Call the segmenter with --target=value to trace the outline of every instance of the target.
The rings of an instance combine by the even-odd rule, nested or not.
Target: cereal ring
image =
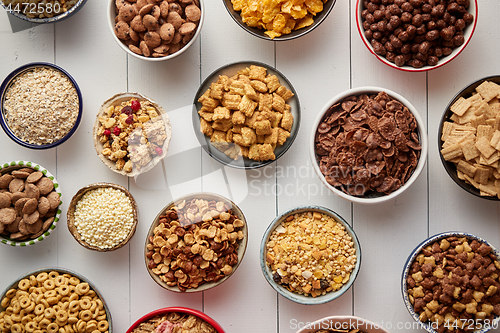
[[[76,277],[72,277],[69,279],[69,283],[72,285],[77,286],[80,282],[80,280]]]
[[[97,324],[95,322],[89,323],[91,322],[87,323],[86,328],[87,332],[92,332],[96,330],[97,330]]]
[[[48,296],[47,301],[49,305],[54,305],[58,303],[58,297],[52,296],[54,297],[49,297]]]
[[[21,322],[22,317],[20,313],[16,314],[12,314],[11,317],[12,320],[17,323]]]
[[[48,275],[50,279],[56,279],[60,274],[56,271],[50,271]]]
[[[46,330],[48,325],[52,323],[51,322],[49,319],[45,318],[44,318],[39,322],[39,326],[42,330]]]
[[[26,312],[30,313],[33,312],[34,309],[36,305],[36,303],[32,301],[31,302],[29,306],[25,308]]]
[[[68,313],[66,311],[60,310],[56,313],[56,319],[62,322],[64,322],[68,320]]]
[[[89,290],[86,294],[86,296],[90,297],[91,299],[97,296],[96,295],[96,294],[94,290]]]
[[[55,317],[56,313],[54,309],[52,308],[46,308],[44,312],[44,314],[45,318],[50,319],[54,317]]]
[[[58,289],[58,293],[63,296],[67,296],[69,294],[70,290],[68,285],[62,284],[64,285],[59,286]]]
[[[19,302],[20,304],[23,309],[27,308],[31,303],[31,301],[28,296],[27,298],[26,296],[21,298],[20,297]]]
[[[55,284],[54,280],[50,279],[48,279],[43,282],[43,287],[48,290],[51,290],[55,288]]]
[[[93,312],[94,312],[97,307],[97,302],[94,300],[92,300],[91,303],[90,311]]]
[[[50,307],[50,306],[46,299],[42,298],[40,301],[40,303],[44,305],[46,309],[47,308]]]
[[[34,287],[37,285],[36,277],[33,275],[32,274],[29,278],[31,286]]]
[[[33,318],[36,317],[32,314],[24,316],[21,320],[21,324],[24,326],[28,323],[33,321]]]
[[[56,290],[51,289],[53,290],[48,290],[43,294],[46,300],[51,297],[55,297],[57,294]]]
[[[81,283],[76,286],[76,293],[80,295],[83,295],[87,293],[90,289],[89,284],[84,282],[85,283]]]
[[[48,273],[44,272],[41,273],[36,276],[36,278],[39,283],[43,283],[48,277]]]
[[[23,331],[23,326],[21,324],[17,323],[11,326],[11,333],[22,333]]]
[[[82,320],[80,320],[76,325],[77,331],[80,332],[85,332],[86,326],[86,322]]]
[[[71,312],[75,312],[79,311],[80,307],[79,301],[75,300],[73,301],[71,301],[69,305],[69,311]]]
[[[21,310],[21,307],[18,301],[16,299],[12,306],[13,310],[12,309],[14,315],[15,314],[19,314]]]
[[[78,322],[78,320],[79,320],[77,316],[78,316],[78,313],[74,313],[68,312],[68,323],[72,325]]]
[[[98,329],[100,332],[104,332],[108,329],[109,325],[108,321],[104,320],[100,321],[99,321],[97,325]]]
[[[18,284],[18,288],[22,290],[28,290],[31,286],[30,281],[27,279],[22,279]]]
[[[15,295],[17,291],[16,289],[9,289],[11,290],[7,291],[6,296],[8,298],[13,298]]]
[[[29,296],[29,293],[27,291],[23,290],[19,290],[16,292],[16,296],[18,299],[24,296]]]
[[[43,314],[45,310],[45,306],[41,303],[36,305],[34,311],[35,315],[41,315]]]
[[[91,305],[91,301],[87,299],[81,299],[79,302],[80,308],[84,310],[86,310],[90,309]]]
[[[52,323],[47,326],[47,333],[57,333],[59,329],[59,327],[56,323]]]
[[[92,313],[88,310],[83,310],[85,311],[81,311],[79,315],[80,319],[85,320],[83,321],[88,321],[92,319]]]
[[[36,323],[37,322],[31,321],[29,321],[29,322],[25,324],[25,331],[31,333],[35,331],[38,327]]]
[[[6,297],[4,297],[0,303],[0,306],[3,308],[7,308],[9,306],[10,302],[10,298]]]
[[[78,300],[79,298],[77,294],[76,293],[72,293],[70,297],[69,298],[70,303],[72,301]],[[72,290],[70,285],[70,292],[74,291],[74,289]]]
[[[66,285],[67,283],[67,278],[61,275],[57,276],[54,280],[56,286],[58,287],[62,285]]]

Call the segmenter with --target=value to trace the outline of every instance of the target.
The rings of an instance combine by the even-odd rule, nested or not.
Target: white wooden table
[[[413,321],[404,306],[400,289],[402,268],[407,256],[415,246],[430,235],[450,230],[467,231],[488,239],[494,246],[500,246],[499,219],[500,207],[498,203],[474,197],[459,188],[447,175],[439,159],[437,143],[439,120],[448,102],[462,87],[479,78],[499,73],[500,29],[500,3],[496,0],[479,0],[479,23],[471,42],[457,58],[443,67],[427,73],[408,73],[389,68],[371,55],[361,41],[355,25],[355,0],[337,0],[332,12],[322,25],[308,35],[292,41],[278,43],[261,40],[246,33],[232,20],[220,0],[206,0],[205,22],[200,37],[186,53],[168,62],[148,63],[126,55],[113,39],[106,22],[106,0],[90,0],[77,15],[61,23],[38,26],[13,34],[5,11],[0,11],[0,81],[20,65],[35,61],[52,62],[66,69],[78,82],[84,96],[84,115],[78,132],[59,148],[46,151],[23,149],[0,132],[0,161],[27,160],[38,162],[56,175],[63,192],[63,216],[53,235],[37,245],[21,248],[0,245],[0,289],[4,289],[15,279],[26,272],[46,266],[57,266],[76,271],[91,280],[102,293],[112,313],[114,332],[125,332],[134,321],[149,311],[166,306],[184,306],[202,310],[219,322],[227,332],[269,332],[292,333],[306,323],[330,315],[355,315],[380,323],[393,332],[423,331],[416,328],[407,329]],[[411,188],[395,200],[374,206],[352,204],[330,193],[314,174],[309,159],[308,144],[312,123],[321,107],[333,96],[347,89],[367,85],[382,86],[403,95],[417,108],[427,125],[430,146],[427,167]],[[202,80],[220,66],[242,60],[260,61],[275,67],[287,76],[297,90],[302,109],[302,120],[298,136],[291,149],[278,161],[265,168],[246,172],[222,167],[198,146],[191,123],[191,103]],[[246,215],[249,225],[249,240],[246,256],[236,273],[222,285],[204,293],[178,294],[162,290],[149,276],[144,265],[143,252],[146,233],[154,217],[174,196],[199,191],[209,191],[228,195],[229,189]],[[265,280],[259,266],[259,247],[264,230],[278,213],[292,207],[306,204],[323,205],[336,211],[353,225],[363,250],[361,271],[353,287],[338,300],[319,306],[298,305],[278,296]],[[168,155],[163,164],[135,180],[113,174],[97,157],[93,146],[91,132],[96,113],[101,103],[116,93],[124,91],[139,92],[155,100],[168,111],[173,125],[173,137]],[[101,181],[113,182],[128,187],[138,202],[140,213],[137,232],[128,245],[114,252],[98,253],[83,249],[68,233],[65,215],[70,198],[84,185]]]

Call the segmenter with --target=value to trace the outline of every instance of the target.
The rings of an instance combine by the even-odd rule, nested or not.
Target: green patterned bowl
[[[14,239],[9,237],[9,233],[4,233],[0,234],[0,243],[12,246],[24,246],[33,245],[43,240],[50,235],[57,225],[61,215],[61,209],[62,201],[60,200],[58,207],[57,207],[53,222],[49,225],[45,227],[43,233],[34,234],[36,237],[24,239]],[[53,175],[44,167],[34,162],[24,161],[13,161],[9,163],[0,164],[0,176],[8,172],[28,167],[41,172],[53,182],[54,189],[59,195],[61,199],[62,195],[59,184]]]

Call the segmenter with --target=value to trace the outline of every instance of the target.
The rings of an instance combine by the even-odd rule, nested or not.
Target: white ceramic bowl
[[[309,143],[310,147],[310,156],[313,167],[320,180],[334,193],[343,198],[356,203],[371,204],[380,203],[386,201],[391,200],[406,190],[418,178],[424,167],[427,158],[428,148],[428,141],[424,122],[415,108],[410,102],[400,95],[390,90],[378,87],[367,86],[352,89],[342,92],[334,97],[324,105],[313,124]],[[333,186],[327,182],[321,171],[317,160],[315,142],[316,136],[316,132],[323,118],[331,106],[349,96],[364,94],[377,94],[380,92],[385,92],[392,97],[404,104],[414,116],[417,122],[418,131],[421,148],[420,155],[417,165],[410,178],[400,187],[389,194],[380,194],[376,193],[368,196],[356,196],[348,194],[338,188]]]
[[[478,4],[476,0],[470,0],[469,12],[474,16],[473,22],[466,27],[464,31],[464,42],[461,46],[454,48],[450,55],[440,58],[438,64],[434,66],[426,65],[420,68],[416,68],[406,65],[400,67],[389,61],[383,56],[376,54],[372,45],[365,35],[362,23],[363,21],[361,14],[364,8],[363,5],[363,0],[357,0],[356,7],[356,21],[359,34],[363,42],[370,52],[378,59],[387,65],[393,68],[409,72],[419,72],[431,70],[442,66],[448,63],[460,54],[467,45],[472,37],[477,23],[478,10],[477,9]]]
[[[408,292],[407,279],[410,274],[411,267],[416,258],[422,250],[429,245],[442,239],[454,236],[460,238],[465,237],[470,240],[476,240],[480,243],[484,243],[490,246],[494,255],[500,262],[500,254],[499,250],[483,239],[477,236],[464,232],[443,232],[430,237],[425,240],[414,249],[408,257],[403,269],[401,283],[401,289],[404,303],[408,311],[413,319],[421,325],[418,325],[430,333],[437,333],[436,327],[435,323],[429,321],[421,322],[419,318],[419,314],[415,311],[413,306],[410,301]],[[500,317],[496,316],[491,323],[485,321],[479,322],[482,327],[474,331],[474,333],[484,333],[488,331],[492,328],[496,330],[499,326],[500,321]],[[469,325],[473,322],[467,321]]]
[[[385,329],[384,329],[382,324],[375,323],[359,317],[353,316],[330,316],[315,321],[307,324],[303,327],[301,327],[297,333],[315,333],[321,330],[329,329],[332,330],[337,330],[338,332],[358,329],[364,333],[390,333]]]
[[[359,271],[361,264],[361,248],[356,235],[350,225],[339,215],[333,211],[327,208],[318,206],[311,205],[297,207],[286,211],[275,218],[267,228],[263,236],[260,247],[260,264],[263,275],[272,288],[281,295],[289,300],[300,304],[309,305],[323,304],[332,301],[341,296],[351,287],[355,280]],[[339,290],[327,292],[326,294],[315,297],[302,295],[289,290],[281,284],[273,280],[273,273],[266,261],[266,257],[267,251],[266,246],[273,231],[283,222],[289,217],[304,212],[318,212],[329,216],[345,227],[345,230],[352,239],[353,245],[356,252],[357,259],[354,268],[350,274],[349,281],[342,286]]]
[[[117,37],[114,30],[116,13],[115,12],[115,0],[108,0],[108,26],[112,35],[114,39],[122,49],[130,55],[136,58],[148,61],[156,62],[161,61],[172,59],[178,56],[187,50],[195,41],[199,35],[203,25],[205,12],[204,0],[198,0],[200,5],[201,17],[199,21],[198,26],[195,33],[191,39],[186,45],[176,52],[167,56],[155,58],[156,57],[146,57],[135,53],[131,51],[127,45]]]

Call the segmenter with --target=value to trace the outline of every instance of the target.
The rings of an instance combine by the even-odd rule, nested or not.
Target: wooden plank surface
[[[418,332],[402,301],[400,286],[402,269],[407,257],[416,245],[429,236],[439,232],[455,230],[473,232],[500,247],[499,204],[471,196],[452,182],[441,165],[437,143],[439,122],[446,105],[461,88],[479,78],[500,73],[498,33],[500,5],[496,0],[481,0],[479,7],[479,22],[470,44],[455,60],[443,67],[426,73],[409,73],[390,68],[373,57],[362,43],[356,27],[355,14],[356,0],[337,1],[330,15],[316,30],[301,38],[285,42],[268,42],[250,35],[236,25],[220,0],[206,0],[205,23],[201,34],[192,47],[182,55],[167,62],[149,63],[127,56],[114,41],[107,25],[107,1],[89,1],[77,15],[61,23],[36,26],[14,33],[6,12],[0,10],[0,81],[16,68],[29,62],[42,61],[54,63],[66,69],[78,82],[84,98],[84,115],[78,132],[61,147],[39,152],[20,147],[0,131],[0,163],[16,160],[34,160],[49,169],[60,182],[63,193],[63,216],[54,234],[40,244],[24,248],[0,246],[0,291],[22,274],[44,266],[58,266],[79,272],[93,282],[102,293],[112,313],[114,332],[124,332],[136,320],[149,311],[166,306],[184,306],[202,310],[219,322],[226,332],[264,332],[291,333],[307,323],[329,315],[355,315],[382,324],[392,332]],[[428,161],[420,177],[407,192],[387,203],[375,205],[353,204],[329,192],[314,173],[309,156],[309,142],[314,120],[325,103],[340,92],[360,86],[380,86],[401,94],[414,105],[426,123],[429,141]],[[227,167],[212,159],[200,146],[195,136],[191,115],[194,97],[202,81],[222,65],[245,60],[261,61],[281,71],[296,88],[301,106],[301,121],[299,133],[292,147],[280,160],[260,169],[244,171]],[[249,240],[245,258],[235,274],[224,284],[209,291],[187,295],[164,291],[147,274],[143,254],[146,234],[157,213],[176,196],[201,191],[215,192],[231,197],[242,209],[249,223]],[[362,247],[362,266],[354,286],[342,297],[330,303],[317,306],[298,305],[276,294],[263,278],[259,263],[259,249],[263,233],[276,215],[292,207],[313,204],[334,209],[354,227]],[[167,158],[150,172],[135,179],[127,179],[108,170],[96,156],[91,135],[96,113],[102,103],[115,94],[124,91],[139,92],[153,99],[165,108],[173,125],[173,136]],[[68,233],[65,214],[71,197],[84,185],[101,181],[121,184],[131,191],[139,205],[139,223],[136,233],[128,245],[112,253],[97,253],[82,248]]]

